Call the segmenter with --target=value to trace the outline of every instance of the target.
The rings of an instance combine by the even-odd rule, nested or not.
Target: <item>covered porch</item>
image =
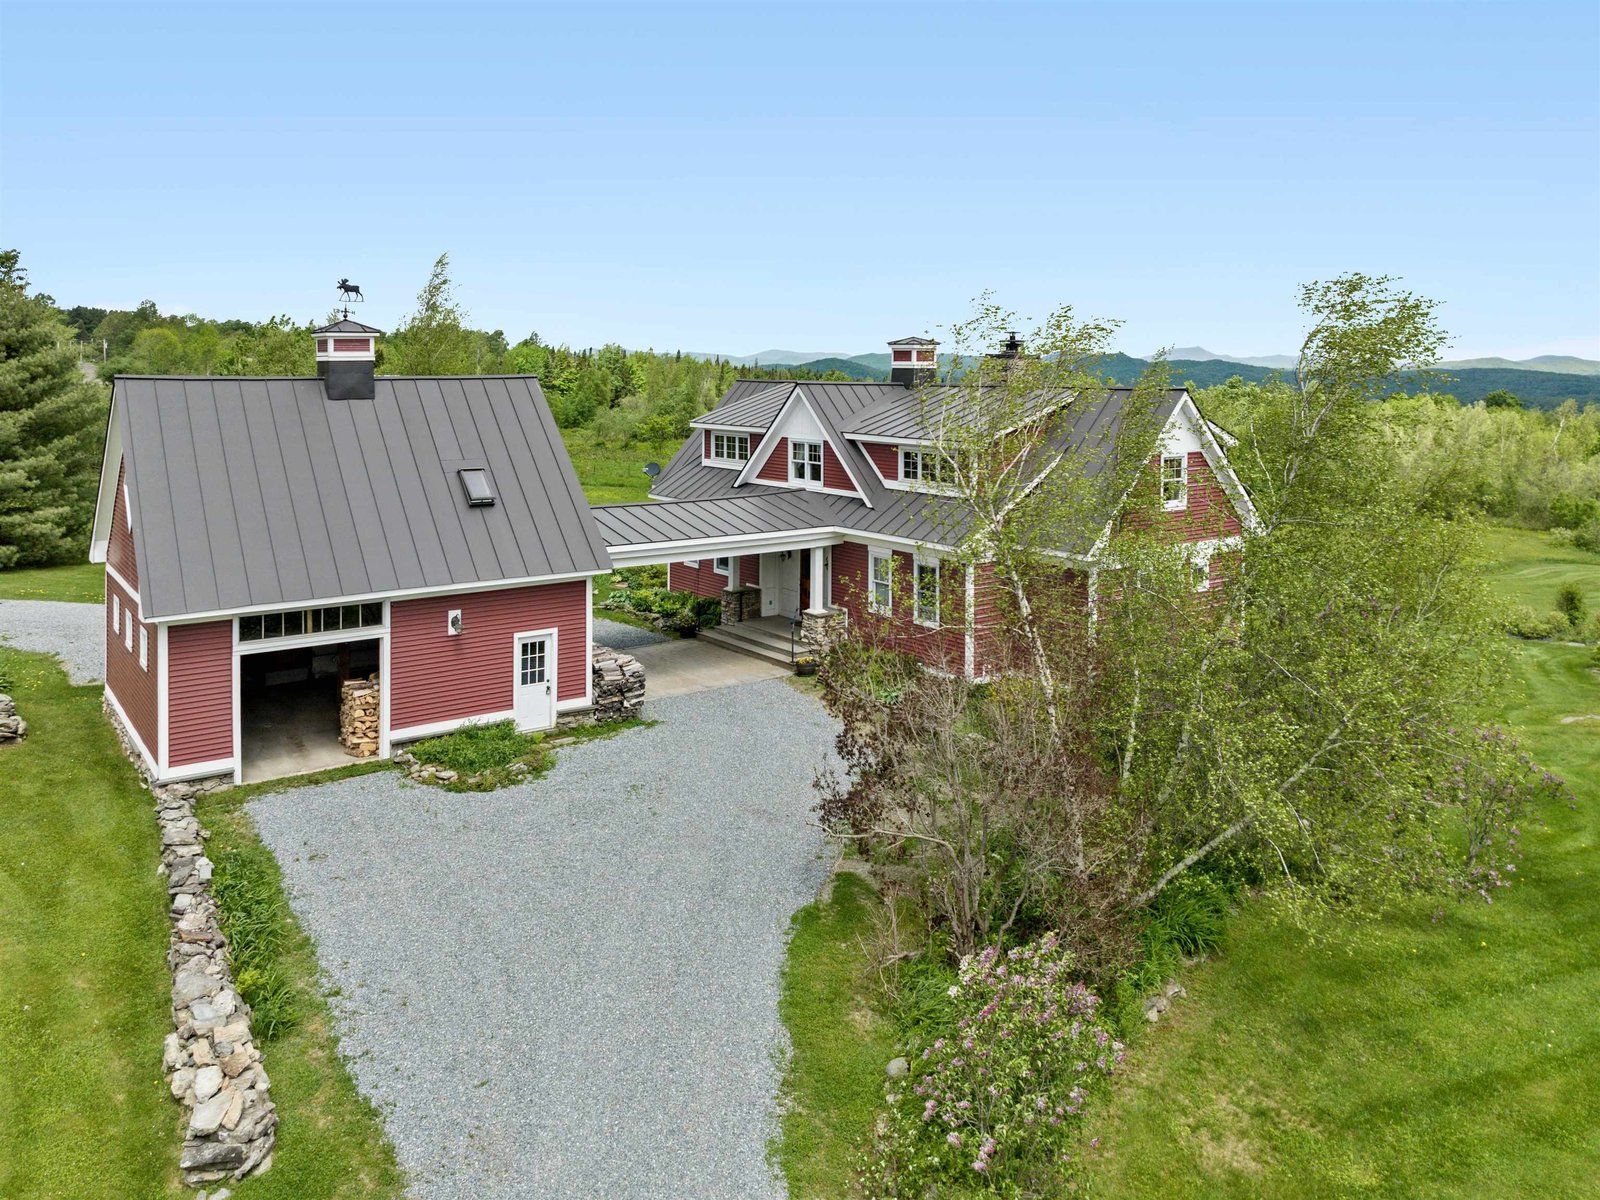
[[[835,528],[816,526],[814,517],[797,499],[782,495],[762,495],[745,498],[598,506],[592,510],[616,567],[668,564],[696,564],[703,579],[705,563],[713,564],[711,577],[720,583],[721,628],[701,635],[713,642],[761,658],[789,663],[804,649],[824,646],[845,614],[832,603],[832,549],[844,539]]]

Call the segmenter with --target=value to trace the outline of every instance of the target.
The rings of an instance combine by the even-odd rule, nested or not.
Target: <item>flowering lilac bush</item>
[[[914,1061],[910,1076],[893,1083],[861,1181],[867,1196],[896,1198],[996,1194],[1020,1197],[1058,1195],[1070,1171],[1070,1153],[1087,1099],[1122,1060],[1123,1048],[1098,1018],[1099,999],[1071,977],[1072,958],[1052,932],[1032,944],[1002,953],[994,945],[962,960],[958,984],[949,989],[953,1011],[959,1014],[949,1035],[935,1039]]]

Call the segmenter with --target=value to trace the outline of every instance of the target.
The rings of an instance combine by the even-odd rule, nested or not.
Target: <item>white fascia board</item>
[[[1261,527],[1258,515],[1246,489],[1233,468],[1215,428],[1200,412],[1191,395],[1186,390],[1184,400],[1180,406],[1186,410],[1209,464],[1233,502],[1242,525],[1252,532],[1258,532]]]
[[[103,563],[107,561],[109,542],[112,526],[116,488],[116,476],[110,473],[110,467],[120,462],[122,457],[120,425],[117,419],[116,395],[114,390],[109,412],[88,560],[93,563]]]
[[[611,573],[611,567],[596,570],[495,581],[485,583],[451,584],[393,591],[277,602],[154,618],[174,624],[196,623],[248,615],[353,604],[403,600],[453,594],[464,595],[588,579]]]
[[[781,531],[771,534],[683,540],[612,547],[613,560],[620,566],[631,566],[702,558],[778,552],[787,550],[808,549],[815,546],[836,544],[845,539],[836,531],[828,527],[809,530]]]
[[[857,497],[869,508],[874,507],[861,480],[854,471],[844,450],[836,444],[826,424],[820,419],[801,386],[797,384],[786,402],[775,418],[736,480],[736,486],[751,483],[752,472],[759,471],[759,464],[764,464],[780,438],[787,435],[784,427],[796,402],[804,406],[805,411],[819,431],[818,436],[823,443],[831,447],[836,458],[856,489],[854,493],[822,487],[813,488],[797,485],[788,480],[787,463],[784,484],[773,484],[773,481],[759,480],[765,485],[794,487],[798,490],[820,491]]]
[[[690,425],[692,429],[711,432],[728,431],[739,433],[764,433],[768,427],[763,426],[732,424],[724,422],[712,422],[707,419],[708,415],[691,420]]]

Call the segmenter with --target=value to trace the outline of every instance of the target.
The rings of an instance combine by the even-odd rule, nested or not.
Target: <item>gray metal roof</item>
[[[794,386],[793,381],[739,380],[733,385],[714,409],[695,420],[692,424],[698,428],[725,428],[766,429],[785,403]]]
[[[741,489],[738,496],[720,499],[656,502],[596,506],[593,511],[601,533],[609,547],[755,535],[818,527],[833,523],[810,502],[811,493],[765,488],[759,495],[746,495],[747,489]]]
[[[154,619],[271,605],[291,606],[327,600],[605,571],[610,560],[539,387],[534,377],[378,377],[373,400],[330,401],[316,378],[187,378],[120,376],[114,381],[113,406],[124,451],[144,613]],[[469,507],[455,472],[472,466],[488,470],[498,497],[493,507]]]
[[[663,499],[706,502],[685,508],[678,518],[684,522],[717,520],[721,505],[748,498],[784,497],[804,505],[810,526],[836,527],[933,545],[954,545],[964,536],[967,518],[959,500],[930,493],[885,487],[863,451],[844,431],[857,429],[870,414],[911,413],[917,423],[906,427],[922,430],[922,405],[909,405],[910,389],[892,383],[859,385],[803,381],[789,385],[804,392],[835,446],[865,490],[865,500],[809,490],[757,485],[735,486],[736,470],[702,465],[702,438],[698,431],[682,446],[652,487],[652,494]],[[1095,403],[1072,403],[1062,440],[1079,449],[1107,445],[1115,438],[1131,388],[1108,389]],[[1157,417],[1164,424],[1186,392],[1178,387],[1164,395]],[[875,428],[891,428],[885,415]],[[682,540],[688,536],[716,536],[706,533],[659,540]],[[612,539],[609,525],[606,534],[611,545],[624,544]]]

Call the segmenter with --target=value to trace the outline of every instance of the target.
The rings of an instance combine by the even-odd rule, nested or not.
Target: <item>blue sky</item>
[[[224,4],[29,5],[0,4],[0,241],[20,248],[34,283],[64,302],[128,307],[142,299],[213,316],[322,315],[342,274],[365,287],[364,320],[387,328],[409,308],[434,256],[449,250],[460,295],[476,325],[556,340],[747,354],[767,347],[859,352],[960,318],[981,289],[1033,317],[1060,303],[1124,322],[1122,349],[1198,344],[1235,355],[1292,351],[1300,339],[1296,284],[1353,269],[1391,273],[1442,301],[1455,355],[1600,354],[1600,5],[1423,3],[714,5]]]

